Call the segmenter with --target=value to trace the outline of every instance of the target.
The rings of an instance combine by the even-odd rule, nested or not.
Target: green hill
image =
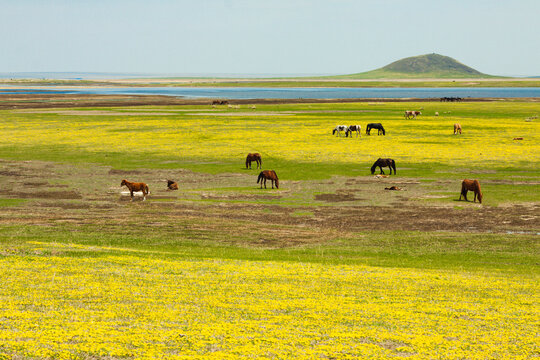
[[[381,79],[420,78],[492,78],[493,76],[482,73],[461,63],[450,57],[432,53],[434,54],[429,54],[405,58],[394,62],[381,68],[371,71],[354,74],[337,76],[336,78],[365,79]]]

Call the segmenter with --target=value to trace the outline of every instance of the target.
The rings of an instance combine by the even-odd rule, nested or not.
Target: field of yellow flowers
[[[0,320],[0,353],[3,357],[72,359],[115,358],[153,359],[158,358],[282,358],[363,358],[384,359],[405,357],[415,359],[528,359],[538,355],[539,285],[536,276],[510,273],[384,268],[355,265],[329,265],[295,262],[174,259],[160,257],[160,253],[146,253],[125,249],[35,242],[27,245],[25,256],[3,250],[0,269]],[[92,251],[96,256],[76,255],[83,251]]]
[[[0,359],[236,359],[240,358],[309,359],[533,359],[539,356],[540,295],[537,216],[540,141],[539,104],[532,102],[289,104],[228,107],[194,106],[161,106],[1,111],[0,164],[0,329]],[[511,233],[491,233],[455,226],[457,233],[390,230],[362,231],[316,224],[340,215],[342,204],[313,200],[319,195],[336,195],[354,185],[350,202],[357,207],[408,207],[407,217],[429,200],[417,200],[426,192],[445,204],[437,211],[478,212],[512,224]],[[369,191],[385,192],[368,171],[377,157],[393,157],[407,191],[379,203]],[[278,192],[260,192],[243,163],[246,153],[258,151],[263,155],[263,168],[275,168],[286,186]],[[436,192],[454,191],[454,180],[471,175],[486,181],[487,202],[482,205],[459,203],[448,197],[436,198]],[[130,202],[119,194],[119,181],[125,175],[149,178],[152,183],[150,200]],[[332,129],[339,124],[364,126],[370,122],[382,122],[388,134],[346,138],[332,137]],[[183,177],[182,190],[173,195],[157,188],[165,174],[197,178],[191,182]],[[421,109],[423,115],[413,120],[404,119],[403,111]],[[284,224],[275,220],[277,216],[307,219]],[[463,135],[451,134],[456,121],[463,126]],[[431,203],[421,210],[424,215],[434,208]],[[527,229],[521,233],[515,227],[527,223]],[[355,217],[353,205],[346,216]]]
[[[278,168],[290,177],[302,178],[302,169],[309,171],[318,166],[332,166],[327,177],[337,173],[351,175],[351,165],[370,165],[379,157],[395,158],[397,163],[423,169],[441,164],[447,167],[470,167],[490,169],[496,167],[530,167],[531,162],[536,163],[540,152],[540,126],[538,122],[525,120],[540,113],[540,105],[530,102],[436,103],[331,104],[258,105],[256,109],[245,106],[238,108],[196,106],[179,109],[175,107],[111,109],[8,111],[4,111],[3,136],[0,140],[0,155],[6,158],[64,161],[97,162],[120,168],[153,167],[185,167],[212,173],[237,171],[248,152],[261,152],[265,165]],[[332,136],[332,129],[339,124],[360,124],[363,130],[369,122],[380,122],[386,127],[387,136],[372,135],[346,139]],[[405,120],[402,111],[408,109],[422,109],[422,114],[417,119]],[[464,134],[453,136],[453,123],[461,123]],[[524,137],[521,141],[512,140],[517,137]]]

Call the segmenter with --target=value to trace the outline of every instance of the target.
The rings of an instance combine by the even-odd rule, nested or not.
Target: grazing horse
[[[381,174],[384,174],[383,167],[389,167],[390,169],[390,174],[392,174],[392,168],[394,171],[394,175],[396,175],[396,170],[395,161],[392,159],[385,159],[379,158],[373,165],[371,168],[371,174],[374,174],[376,167],[380,167]]]
[[[355,132],[356,132],[356,137],[361,136],[361,126],[359,125],[350,125],[347,130],[346,133],[346,138],[350,134],[352,138],[352,133]]]
[[[405,111],[405,115],[404,115],[406,119],[408,119],[412,116],[414,118],[418,117],[417,116],[417,115],[421,115],[421,112],[419,111]]]
[[[177,182],[176,182],[172,180],[167,180],[167,186],[169,190],[178,190],[178,186]]]
[[[262,159],[260,154],[258,153],[249,153],[246,158],[246,170],[247,168],[251,169],[251,163],[252,161],[256,161],[257,165],[257,169],[262,168]]]
[[[456,135],[459,131],[459,134],[462,134],[462,129],[460,124],[459,123],[455,123],[454,126],[454,135]]]
[[[382,134],[385,135],[385,130],[381,123],[369,123],[366,128],[366,134],[369,135],[370,135],[371,128],[372,129],[378,129],[378,135]]]
[[[347,135],[348,127],[345,125],[339,125],[337,126],[336,126],[332,133],[333,135],[337,133],[337,135],[341,137],[341,133],[342,131],[346,133]]]
[[[478,180],[474,180],[466,179],[462,181],[462,185],[461,192],[459,200],[461,200],[462,195],[464,197],[465,201],[469,201],[467,199],[467,192],[469,191],[473,191],[474,193],[474,202],[476,202],[476,198],[478,197],[479,203],[482,203],[482,197],[483,197]]]
[[[271,180],[272,184],[272,190],[274,187],[274,181],[277,189],[278,188],[279,190],[279,181],[276,172],[273,170],[265,170],[261,172],[260,173],[258,177],[257,184],[260,180],[261,186],[261,190],[262,188],[263,182],[264,180],[264,186],[266,190],[266,181],[267,179]]]
[[[146,195],[149,193],[149,189],[147,184],[140,182],[138,183],[134,182],[130,182],[124,179],[121,183],[121,186],[126,186],[130,191],[131,196],[131,200],[129,201],[133,201],[133,193],[136,191],[142,191],[143,195],[143,201],[147,200],[146,199]]]

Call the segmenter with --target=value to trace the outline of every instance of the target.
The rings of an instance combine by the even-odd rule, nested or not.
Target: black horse
[[[392,173],[392,168],[394,171],[394,175],[396,175],[396,170],[395,161],[392,159],[385,159],[379,158],[373,165],[371,168],[371,174],[374,174],[376,167],[380,167],[381,174],[384,174],[383,167],[389,167],[390,169],[390,176]]]
[[[371,128],[372,129],[378,129],[378,135],[382,134],[385,135],[385,130],[381,123],[369,123],[366,128],[366,134],[369,135],[370,135]]]

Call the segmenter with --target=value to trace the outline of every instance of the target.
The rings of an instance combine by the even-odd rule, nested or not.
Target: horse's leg
[[[275,180],[271,179],[272,189],[274,189],[274,181]]]
[[[129,201],[133,201],[133,195],[134,197],[133,192],[133,191],[134,190],[130,189],[131,200]]]
[[[382,171],[379,173],[384,174],[385,174],[383,170],[382,166],[378,166],[380,167],[380,171]]]
[[[266,186],[266,182],[267,180],[268,179],[264,178],[264,184],[265,190],[267,188]]]

